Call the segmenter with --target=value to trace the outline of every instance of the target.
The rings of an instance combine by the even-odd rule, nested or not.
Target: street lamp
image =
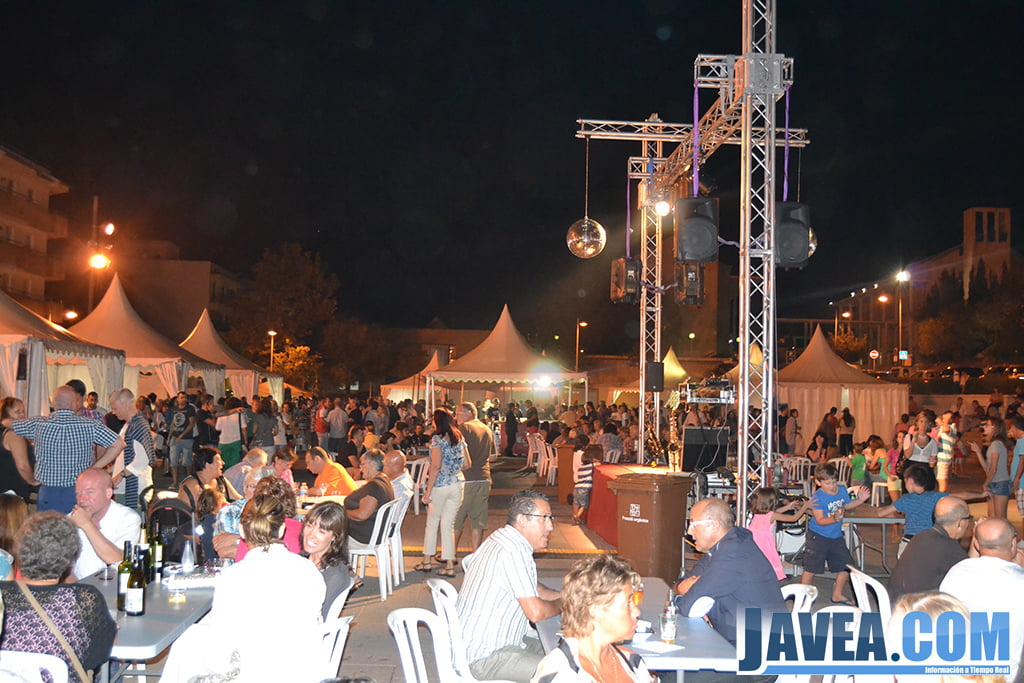
[[[580,320],[577,317],[576,322],[575,358],[574,372],[579,372],[580,339],[580,329],[588,326],[588,322]]]
[[[88,245],[93,252],[89,259],[88,312],[93,310],[95,280],[95,272],[110,266],[111,262],[109,258],[100,251],[101,247],[98,240],[98,195],[94,195],[92,206],[91,238]],[[115,224],[107,222],[101,230],[105,236],[109,238],[116,232]],[[110,248],[109,243],[106,248]]]
[[[909,282],[910,278],[910,273],[905,270],[901,270],[896,275],[899,290],[898,303],[898,349],[897,360],[900,360],[899,356],[903,351],[903,297],[904,283]]]
[[[270,339],[270,357],[269,370],[273,372],[274,366],[274,348],[275,338],[278,333],[273,330],[269,330],[267,334],[269,335]]]

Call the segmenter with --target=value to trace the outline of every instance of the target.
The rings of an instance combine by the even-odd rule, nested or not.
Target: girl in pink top
[[[801,505],[800,501],[795,500],[779,507],[778,502],[778,493],[776,489],[768,487],[761,487],[755,491],[751,498],[749,507],[752,515],[748,528],[752,533],[754,540],[774,569],[777,579],[781,580],[786,577],[777,548],[775,537],[776,522],[781,521],[793,522],[799,520],[811,508],[811,501],[806,501]],[[796,514],[792,512],[799,507]]]

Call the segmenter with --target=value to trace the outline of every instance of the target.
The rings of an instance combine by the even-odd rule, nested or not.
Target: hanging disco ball
[[[588,259],[598,256],[603,250],[606,243],[606,232],[602,225],[596,221],[585,217],[572,224],[567,232],[566,239],[567,245],[571,253],[581,259]]]

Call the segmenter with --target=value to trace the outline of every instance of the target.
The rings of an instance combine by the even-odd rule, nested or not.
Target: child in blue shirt
[[[832,603],[853,605],[845,596],[845,588],[851,578],[846,567],[854,561],[843,539],[842,526],[845,511],[862,505],[870,496],[869,490],[862,486],[855,489],[856,498],[852,499],[846,488],[838,483],[838,473],[836,467],[829,463],[819,463],[815,469],[814,477],[819,488],[810,499],[813,516],[809,520],[805,543],[804,566],[801,583],[807,585],[812,584],[815,575],[824,571],[827,565],[829,570],[837,574],[832,594]]]
[[[898,547],[898,559],[906,546],[914,535],[933,526],[935,505],[940,498],[945,497],[948,493],[936,491],[936,477],[929,466],[923,463],[912,463],[904,471],[903,478],[907,492],[892,504],[879,509],[879,516],[892,516],[899,512],[904,513],[906,520],[904,534]]]

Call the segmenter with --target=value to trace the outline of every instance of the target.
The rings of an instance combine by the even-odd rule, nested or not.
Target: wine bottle
[[[127,588],[128,581],[131,571],[131,565],[132,541],[124,541],[124,553],[123,560],[119,563],[117,571],[117,608],[120,612],[125,610],[125,595]]]
[[[152,556],[154,578],[158,580],[162,577],[163,561],[163,556],[165,545],[159,530],[159,522],[153,519],[151,531],[150,545]]]
[[[145,589],[146,581],[144,573],[143,559],[137,549],[132,564],[132,569],[129,576],[125,598],[125,611],[128,616],[139,616],[145,614]]]

